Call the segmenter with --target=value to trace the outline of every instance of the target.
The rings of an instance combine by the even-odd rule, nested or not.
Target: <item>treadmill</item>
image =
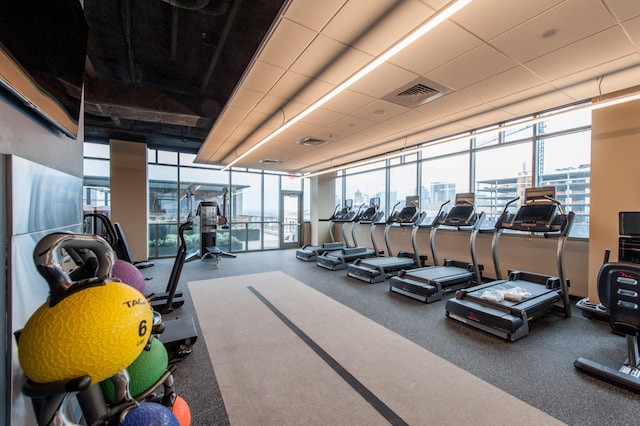
[[[360,258],[374,257],[379,255],[374,235],[376,225],[381,221],[385,213],[379,210],[380,204],[380,198],[376,197],[370,199],[368,208],[362,213],[357,215],[352,224],[352,240],[355,247],[347,247],[337,250],[326,251],[317,257],[316,265],[331,270],[343,270],[347,268],[347,264],[352,262]],[[371,236],[373,248],[369,248],[365,246],[359,246],[355,234],[355,223],[371,224]]]
[[[418,211],[419,199],[417,196],[410,196],[406,198],[405,207],[399,212],[395,211],[395,208],[399,203],[394,206],[394,211],[389,217],[386,222],[384,235],[387,248],[388,256],[384,257],[376,257],[356,259],[353,263],[347,265],[347,276],[370,283],[374,283],[383,282],[398,271],[404,269],[409,269],[418,267],[422,265],[422,260],[415,246],[415,235],[418,229],[418,225],[425,219],[427,213]],[[400,251],[397,256],[393,256],[389,241],[389,232],[392,227],[408,227],[412,228],[412,243],[414,243],[414,253]]]
[[[390,280],[390,291],[397,293],[428,303],[441,300],[447,293],[481,283],[481,266],[477,262],[475,242],[479,230],[484,220],[484,212],[477,213],[475,207],[475,193],[461,193],[456,195],[455,206],[445,215],[436,220],[430,234],[430,243],[434,266],[420,268],[409,270],[402,270]],[[447,227],[458,230],[470,231],[470,249],[471,263],[452,259],[445,259],[443,265],[439,265],[435,242],[436,232],[442,227]],[[439,208],[442,210],[447,201]]]
[[[567,317],[571,317],[571,310],[568,289],[569,284],[564,274],[563,258],[564,248],[574,217],[574,212],[565,213],[560,202],[555,199],[555,186],[526,188],[525,193],[525,200],[514,215],[507,210],[519,197],[508,202],[497,222],[492,242],[492,254],[497,280],[457,291],[455,297],[447,300],[445,316],[510,341],[515,341],[529,334],[531,321],[552,311],[559,311]],[[504,230],[525,232],[531,234],[538,234],[557,239],[556,259],[558,276],[552,276],[516,270],[509,270],[507,279],[503,280],[498,257],[498,242]]]
[[[344,242],[336,242],[333,233],[333,229],[334,219],[340,215],[344,214],[347,208],[346,203],[350,200],[346,200],[344,209],[339,210],[340,206],[341,205],[337,204],[331,217],[327,219],[320,219],[320,221],[328,221],[329,223],[328,228],[331,241],[320,245],[305,245],[296,251],[296,258],[303,261],[312,261],[316,260],[318,254],[328,250],[338,249],[344,247]]]

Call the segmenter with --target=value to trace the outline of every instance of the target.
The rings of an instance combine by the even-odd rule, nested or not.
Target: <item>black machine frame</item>
[[[400,270],[405,269],[415,268],[423,265],[426,258],[419,255],[415,241],[415,237],[419,226],[426,217],[426,212],[419,212],[419,198],[416,196],[407,196],[405,203],[405,207],[399,211],[394,210],[401,202],[396,203],[391,214],[386,221],[384,234],[387,251],[387,256],[363,258],[356,259],[353,263],[347,265],[347,276],[370,283],[376,283],[383,282]],[[394,226],[405,227],[412,227],[412,237],[413,253],[400,251],[397,256],[393,255],[389,238],[390,229]]]
[[[335,206],[333,214],[327,219],[320,219],[321,222],[328,221],[328,229],[330,238],[330,242],[326,242],[319,245],[304,245],[300,248],[296,250],[296,258],[307,262],[316,260],[317,256],[328,250],[335,250],[340,249],[346,246],[346,236],[343,229],[343,237],[345,238],[345,242],[336,242],[333,232],[333,225],[347,215],[351,213],[353,203],[353,199],[346,199],[343,208],[340,208],[340,204]]]
[[[353,247],[346,247],[336,250],[328,250],[317,256],[316,261],[316,265],[330,270],[343,270],[347,268],[347,264],[352,262],[360,258],[379,256],[379,252],[376,244],[374,235],[376,225],[381,221],[384,216],[384,212],[379,210],[380,204],[380,197],[375,197],[370,199],[369,206],[364,212],[356,214],[352,222],[351,232],[353,244]],[[371,224],[371,237],[373,248],[359,245],[355,233],[355,223],[364,224]]]
[[[619,369],[615,369],[600,363],[581,357],[574,362],[574,366],[579,370],[605,381],[640,393],[640,379],[638,335],[640,334],[640,293],[638,289],[640,282],[640,263],[616,262],[608,263],[606,254],[605,261],[599,272],[597,282],[599,299],[609,313],[608,319],[611,327],[614,332],[625,336],[627,348],[627,358]]]
[[[482,272],[483,266],[478,264],[476,253],[476,239],[485,217],[484,212],[478,213],[475,207],[475,193],[458,193],[456,198],[454,207],[446,214],[441,214],[444,207],[451,201],[447,201],[440,206],[439,212],[430,233],[430,244],[432,255],[433,265],[421,268],[399,271],[396,276],[391,278],[389,290],[427,303],[434,302],[443,299],[446,294],[459,289],[482,283]],[[436,247],[436,232],[443,226],[458,230],[469,231],[470,235],[469,242],[471,263],[453,259],[445,259],[443,265],[439,264]]]
[[[530,322],[552,310],[559,311],[566,317],[572,316],[568,289],[569,283],[564,274],[563,258],[564,248],[574,217],[574,212],[565,212],[560,202],[555,199],[555,186],[526,188],[524,201],[516,214],[510,213],[509,209],[520,197],[515,198],[508,202],[496,223],[492,244],[492,254],[496,276],[496,280],[466,289],[457,290],[454,298],[447,300],[445,316],[510,341],[515,341],[529,334],[530,330]],[[498,254],[499,239],[504,230],[517,231],[543,235],[547,238],[556,238],[556,265],[559,276],[553,276],[517,270],[508,270],[508,279],[503,279]],[[492,300],[487,298],[488,292],[508,292],[511,296],[520,291],[528,295],[521,300]],[[551,210],[555,212],[550,216],[546,213]],[[540,205],[546,205],[541,210]],[[532,215],[527,213],[528,208]]]

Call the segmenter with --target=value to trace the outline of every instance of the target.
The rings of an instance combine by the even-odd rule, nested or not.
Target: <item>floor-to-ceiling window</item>
[[[347,168],[341,177],[346,180],[345,196],[351,196],[355,187],[364,186],[367,179],[371,178],[377,188],[387,188],[389,193],[387,198],[392,205],[403,196],[419,189],[414,184],[417,176],[420,181],[419,192],[413,192],[421,197],[421,208],[426,211],[429,217],[434,217],[443,202],[455,199],[456,193],[475,192],[477,210],[485,212],[487,219],[484,226],[491,226],[509,201],[520,196],[520,203],[526,187],[554,185],[557,197],[567,211],[575,211],[576,219],[570,235],[574,237],[588,237],[589,216],[590,138],[591,115],[589,111],[571,106],[537,114],[427,143],[418,155],[417,169],[411,165],[411,158],[406,155],[356,168]],[[379,175],[362,171],[372,166],[381,170]],[[385,181],[381,181],[384,169],[386,173]]]
[[[344,200],[351,199],[356,208],[374,198],[380,198],[381,208],[388,214],[395,204],[410,195],[419,195],[421,207],[432,219],[444,201],[454,200],[457,193],[475,192],[477,209],[486,213],[488,226],[498,216],[508,201],[522,196],[527,186],[555,185],[557,197],[567,211],[575,211],[576,219],[571,233],[572,237],[588,237],[589,209],[591,114],[584,110],[574,110],[570,107],[529,116],[426,144],[419,152],[338,171],[335,180],[335,204],[342,208]],[[309,180],[291,177],[285,174],[249,169],[234,169],[230,172],[222,172],[220,167],[194,163],[195,155],[149,150],[149,195],[150,257],[175,255],[178,242],[177,234],[178,225],[196,212],[198,204],[203,201],[215,201],[228,219],[228,226],[219,228],[218,243],[222,249],[231,251],[279,249],[283,223],[281,192],[303,192],[302,220],[309,220],[313,202],[309,197]],[[85,160],[84,211],[109,213],[109,145],[85,143]],[[190,250],[197,250],[199,238],[195,227],[186,237]]]

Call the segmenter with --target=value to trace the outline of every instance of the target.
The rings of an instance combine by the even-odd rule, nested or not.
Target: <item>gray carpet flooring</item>
[[[575,370],[572,363],[580,356],[617,368],[626,356],[625,338],[612,334],[607,323],[585,319],[575,307],[571,318],[552,315],[534,321],[529,335],[516,342],[509,342],[445,318],[445,300],[427,304],[390,292],[387,283],[369,284],[346,277],[346,271],[329,271],[316,266],[314,262],[303,262],[295,258],[295,250],[239,253],[237,259],[223,259],[218,270],[212,260],[195,260],[185,264],[178,287],[186,294],[184,306],[165,316],[165,320],[186,316],[195,316],[193,303],[188,293],[187,282],[271,271],[281,271],[472,374],[563,422],[572,425],[636,425],[640,416],[640,395],[605,383]],[[211,364],[205,339],[199,339],[193,347],[193,352],[177,365],[174,373],[176,390],[190,404],[193,426],[230,424],[224,402],[217,386],[215,366]],[[174,259],[155,260],[155,266],[141,271],[148,278],[146,291],[164,291]],[[458,395],[458,402],[464,407],[465,393]],[[425,417],[423,424],[438,424]],[[424,404],[429,404],[429,396],[425,395]],[[468,389],[468,396],[474,393],[475,389]],[[403,362],[399,353],[398,365]],[[234,321],[231,314],[227,321]]]

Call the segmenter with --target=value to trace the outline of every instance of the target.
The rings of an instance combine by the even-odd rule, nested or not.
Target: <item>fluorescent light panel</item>
[[[473,0],[457,0],[451,2],[446,6],[436,13],[423,24],[406,37],[379,56],[355,74],[336,87],[317,101],[277,129],[259,142],[222,168],[222,171],[226,171],[235,164],[256,150],[264,145],[330,100],[404,49],[471,2]]]

